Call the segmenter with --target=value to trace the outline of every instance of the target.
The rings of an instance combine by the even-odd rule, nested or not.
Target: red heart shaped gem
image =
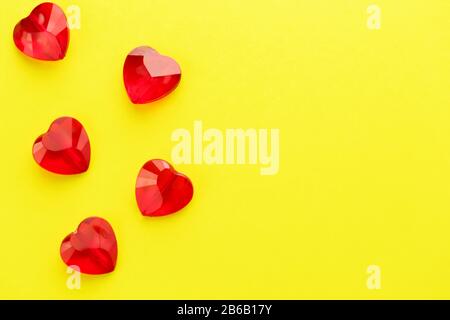
[[[193,196],[193,185],[188,177],[176,171],[168,162],[158,159],[149,161],[143,166],[138,175],[136,185],[136,197],[138,206],[143,215],[148,216],[161,216],[173,213],[185,207],[191,200]]]
[[[116,237],[110,224],[104,219],[97,217],[90,217],[81,222],[76,231],[65,237],[60,248],[60,252],[62,259],[66,265],[78,267],[79,271],[86,274],[102,274],[112,272],[115,268],[118,253]]]
[[[76,119],[69,117],[62,117],[55,120],[50,126],[49,130],[44,134],[38,137],[35,142],[33,148],[33,156],[35,160],[40,166],[49,171],[60,174],[68,175],[81,173],[87,171],[90,161],[90,144],[89,139],[85,130],[81,123]]]
[[[123,72],[124,81],[126,90],[132,102],[136,104],[143,104],[158,100],[164,97],[174,90],[179,84],[181,77],[181,70],[176,61],[169,57],[161,55],[155,50],[149,47],[142,46],[135,49],[129,53],[125,61]]]
[[[62,9],[54,3],[47,2],[39,5],[34,9],[29,16],[21,20],[16,26],[14,30],[13,36],[15,44],[20,51],[29,56],[36,59],[53,61],[63,59],[67,51],[69,40],[69,30],[66,17]]]

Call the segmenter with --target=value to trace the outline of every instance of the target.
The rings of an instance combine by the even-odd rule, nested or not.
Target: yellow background
[[[288,298],[450,298],[450,56],[449,0],[375,1],[382,11],[381,30],[369,30],[366,26],[370,1],[242,0],[212,1],[208,0],[180,1],[155,0],[101,1],[79,0],[57,2],[64,8],[76,3],[81,9],[81,30],[72,30],[68,56],[60,63],[37,62],[19,53],[12,41],[13,27],[39,2],[22,0],[2,2],[0,17],[0,101],[1,105],[0,210],[0,298]],[[192,130],[193,120],[202,120],[205,128],[280,128],[280,170],[277,176],[260,176],[258,166],[180,165],[176,167],[191,177],[195,186],[194,200],[180,213],[162,218],[144,218],[136,207],[134,195],[135,178],[143,162],[156,157],[171,160],[171,132],[179,127]],[[67,271],[59,256],[59,245],[64,236],[75,229],[80,221],[93,214],[106,218],[115,229],[120,251],[116,271],[106,276],[82,276],[81,290],[66,289]],[[34,140],[56,117],[70,115],[82,121],[92,142],[92,163],[87,173],[69,178],[48,173],[35,164],[30,151]],[[184,74],[179,88],[163,101],[138,107],[130,103],[122,84],[122,66],[127,53],[139,45],[149,45],[179,61]],[[373,264],[381,266],[381,290],[366,289],[367,268]]]

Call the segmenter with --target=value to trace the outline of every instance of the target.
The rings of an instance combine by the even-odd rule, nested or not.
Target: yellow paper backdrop
[[[35,61],[19,53],[12,40],[13,27],[39,2],[22,0],[2,2],[0,14],[0,101],[1,105],[0,210],[0,298],[143,298],[156,299],[193,298],[450,298],[450,30],[449,26],[450,4],[449,0],[411,1],[376,0],[381,12],[381,29],[369,30],[367,8],[372,2],[360,0],[327,1],[287,0],[168,1],[164,0],[95,1],[89,0],[57,1],[64,9],[73,4],[81,8],[81,29],[72,31],[68,54],[63,61],[54,63]],[[196,188],[192,204],[176,215],[155,219],[142,217],[134,201],[135,176],[143,163],[155,157],[170,160],[172,147],[171,134],[177,127],[192,130],[194,120],[201,120],[205,128],[280,128],[280,173],[261,177],[258,165],[177,165],[178,169],[190,176]],[[59,245],[64,236],[75,229],[80,221],[93,214],[106,218],[115,229],[119,245],[117,270],[106,276],[81,276],[81,290],[68,290],[66,268],[59,256]],[[30,151],[34,140],[56,117],[70,115],[82,121],[91,139],[92,161],[88,172],[79,176],[67,177],[50,174],[35,164]],[[179,88],[163,101],[138,107],[129,102],[122,84],[122,65],[128,51],[140,45],[148,45],[178,60],[184,73]],[[381,290],[370,290],[366,287],[368,265],[381,267]]]

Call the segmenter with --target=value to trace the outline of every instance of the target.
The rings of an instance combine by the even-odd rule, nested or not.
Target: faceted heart
[[[185,207],[191,200],[193,196],[193,185],[188,177],[178,172],[167,162],[163,160],[155,159],[147,162],[140,171],[136,183],[136,197],[138,206],[143,215],[148,216],[161,216],[173,213]]]
[[[181,70],[176,61],[169,57],[161,55],[155,50],[149,47],[142,46],[135,49],[127,56],[124,66],[123,74],[125,86],[128,94],[132,102],[136,104],[145,104],[163,98],[175,89],[179,84],[181,77]]]
[[[27,55],[33,58],[43,60],[51,60],[49,61],[59,60],[64,58],[68,47],[69,39],[69,30],[67,20],[63,10],[54,3],[47,2],[39,5],[33,10],[29,16],[21,20],[15,27],[13,35],[14,41],[18,49]]]
[[[81,123],[75,119],[70,117],[63,117],[55,120],[51,125],[48,132],[38,137],[35,142],[33,148],[33,156],[35,160],[40,166],[49,171],[60,174],[68,175],[81,173],[87,171],[90,161],[90,144],[89,139],[85,130]]]
[[[106,220],[98,217],[90,217],[81,222],[76,231],[66,236],[62,242],[60,249],[61,256],[66,265],[71,266],[76,266],[81,273],[90,274],[102,274],[112,272],[115,268],[118,253],[116,237],[112,228]]]

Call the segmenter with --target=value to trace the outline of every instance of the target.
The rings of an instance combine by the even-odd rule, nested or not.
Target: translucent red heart
[[[69,117],[62,117],[55,120],[50,126],[48,131],[37,138],[33,146],[33,156],[36,162],[43,168],[51,172],[59,174],[68,175],[83,173],[88,170],[90,161],[90,142],[86,132],[82,124],[76,119]]]
[[[69,41],[69,30],[66,16],[61,8],[53,3],[47,2],[39,5],[31,12],[29,16],[21,20],[15,27],[13,36],[16,47],[25,54],[35,59],[53,61],[63,59],[67,52]]]
[[[178,211],[186,206],[191,200],[193,196],[193,186],[189,178],[183,174],[176,171],[168,162],[158,159],[149,161],[143,166],[138,175],[136,183],[136,198],[138,206],[142,214],[146,216],[164,216]]]
[[[103,274],[111,272],[115,269],[118,254],[117,241],[113,230],[110,224],[104,219],[97,217],[91,217],[82,221],[75,232],[70,233],[62,242],[60,249],[60,255],[65,264],[77,268],[79,272],[87,274]]]
[[[125,61],[123,72],[124,84],[129,97],[134,104],[143,104],[155,101],[164,97],[174,90],[179,84],[181,77],[181,70],[177,62],[173,59],[169,57],[161,55],[155,50],[149,47],[142,46],[135,49],[129,53]]]

